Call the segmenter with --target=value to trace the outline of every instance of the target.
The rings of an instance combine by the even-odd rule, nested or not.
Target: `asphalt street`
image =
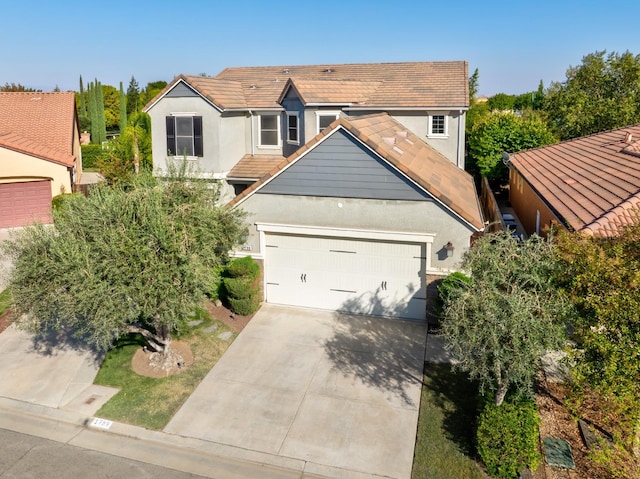
[[[195,475],[103,453],[16,432],[0,429],[0,478],[5,479],[71,479],[86,478],[99,479],[130,478],[143,479],[147,478],[160,479],[204,479],[203,476]]]

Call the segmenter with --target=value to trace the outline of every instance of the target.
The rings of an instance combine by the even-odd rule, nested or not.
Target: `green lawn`
[[[194,356],[194,364],[183,372],[166,378],[156,379],[141,376],[131,371],[131,361],[135,351],[141,347],[142,343],[138,337],[133,336],[121,341],[115,348],[108,352],[94,382],[96,384],[120,388],[122,389],[96,413],[97,416],[160,431],[165,426],[221,356],[233,340],[235,336],[225,341],[218,338],[219,333],[230,331],[226,325],[211,318],[206,310],[200,308],[193,318],[204,321],[176,339],[189,343]],[[205,333],[203,329],[214,324],[219,327],[214,333]]]
[[[436,365],[428,364],[425,370],[412,475],[412,479],[483,479],[488,478],[474,459],[473,437],[474,433],[474,421],[476,413],[476,386],[469,381],[464,373],[453,373],[448,365]]]

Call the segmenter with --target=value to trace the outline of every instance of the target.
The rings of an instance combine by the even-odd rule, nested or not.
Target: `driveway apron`
[[[397,478],[410,478],[421,389],[427,325],[421,323],[268,305],[263,306],[166,427],[165,432],[212,441],[269,454],[308,461],[310,468],[358,472]]]

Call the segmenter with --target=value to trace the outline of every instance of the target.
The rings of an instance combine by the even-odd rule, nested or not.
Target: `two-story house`
[[[483,229],[484,224],[472,179],[464,170],[464,140],[465,114],[469,106],[467,62],[416,62],[404,63],[227,68],[215,77],[178,76],[144,108],[151,115],[154,169],[162,176],[170,161],[187,159],[203,177],[224,181],[226,197],[249,213],[249,229],[244,243],[237,252],[264,260],[265,300],[272,302],[380,315],[424,319],[428,275],[444,274],[456,267],[473,234]]]

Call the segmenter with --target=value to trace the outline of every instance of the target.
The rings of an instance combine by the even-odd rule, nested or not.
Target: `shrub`
[[[253,279],[257,278],[259,271],[259,266],[250,255],[245,257],[237,258],[229,262],[225,271],[227,277],[235,278],[243,276],[247,276]]]
[[[52,209],[55,210],[62,208],[65,203],[69,201],[74,197],[83,196],[82,193],[67,193],[61,194],[53,197],[52,202]]]
[[[82,161],[83,169],[98,168],[98,164],[102,161],[108,159],[108,151],[104,151],[101,145],[95,144],[91,144],[87,145],[81,145],[82,157]]]
[[[534,472],[541,463],[541,455],[538,448],[539,440],[539,419],[535,403],[530,400],[515,402],[504,402],[501,406],[497,406],[491,401],[487,401],[478,420],[478,425],[476,437],[478,452],[490,475],[495,477],[509,479],[518,477],[523,468],[527,467]]]
[[[252,314],[259,308],[260,304],[260,300],[256,297],[242,299],[228,298],[228,300],[232,310],[237,314],[245,316]]]
[[[472,279],[468,276],[460,272],[453,272],[444,278],[437,287],[438,292],[437,305],[439,312],[441,310],[453,291],[463,285],[467,285],[472,283]]]
[[[221,292],[231,308],[236,313],[242,315],[248,315],[254,313],[259,308],[260,302],[260,289],[257,283],[260,269],[258,264],[249,256],[231,260],[224,271],[223,276]]]
[[[257,294],[259,290],[258,286],[255,283],[255,279],[247,276],[240,276],[242,277],[230,278],[223,278],[224,290],[227,296],[237,299],[244,299],[249,298]]]

